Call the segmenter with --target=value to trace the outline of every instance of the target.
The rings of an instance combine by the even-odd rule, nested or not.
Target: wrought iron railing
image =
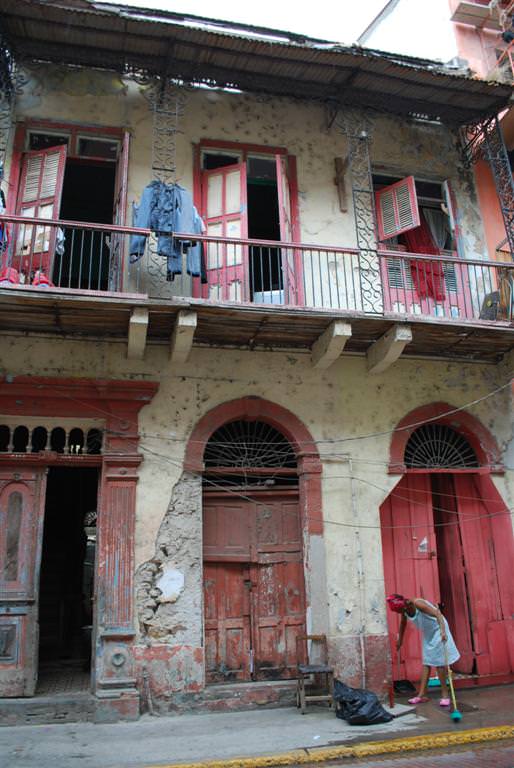
[[[128,251],[128,241],[133,234],[148,236],[150,231],[95,223],[47,220],[40,218],[0,215],[0,285],[19,285],[46,288],[52,287],[96,291],[120,292],[129,290],[126,279],[125,255]]]
[[[395,251],[380,251],[382,280],[384,300],[384,312],[407,316],[420,316],[460,320],[473,320],[513,322],[514,318],[514,263],[474,260],[464,260],[448,256],[428,256]]]
[[[176,242],[185,244],[182,255],[162,256],[163,269],[156,275],[151,273],[155,265],[155,248],[148,249],[139,260],[131,255],[129,267],[130,285],[152,296],[161,294],[163,280],[171,281],[174,295],[194,297],[217,302],[227,302],[298,306],[310,308],[330,308],[357,312],[362,311],[362,272],[360,266],[359,253],[356,249],[263,240],[228,238],[180,234],[174,236]],[[168,237],[161,243],[157,234],[157,252],[166,248]]]
[[[378,284],[373,287],[381,301],[375,314],[380,314],[494,322],[514,320],[514,263],[458,259],[451,255],[427,256],[389,250],[379,250],[380,269],[369,273],[357,249],[263,240],[227,238],[182,234],[153,234],[148,230],[103,224],[47,220],[15,216],[0,216],[3,235],[0,241],[0,287],[20,285],[44,289],[50,288],[143,294],[156,298],[172,295],[218,303],[253,304],[347,311],[351,313],[370,313],[364,294],[373,280]]]

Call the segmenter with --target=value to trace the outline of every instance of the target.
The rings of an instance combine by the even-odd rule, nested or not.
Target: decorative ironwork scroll
[[[506,238],[511,255],[514,259],[514,186],[513,175],[504,141],[500,123],[497,117],[493,116],[479,123],[469,126],[462,130],[461,138],[465,162],[469,166],[483,158],[489,163],[493,176],[506,231]]]
[[[182,133],[181,123],[184,116],[190,88],[164,76],[147,81],[148,87],[143,91],[151,107],[153,123],[152,150],[152,178],[170,184],[176,183],[177,167],[176,154],[177,148],[176,144],[178,135]],[[178,277],[172,282],[166,281],[167,265],[166,259],[158,254],[156,238],[152,236],[149,243],[148,264],[147,274],[148,278],[147,293],[155,297],[168,297],[180,295],[191,295],[190,285],[183,284],[191,282],[189,277],[183,275]]]
[[[336,125],[347,139],[351,174],[354,215],[359,253],[359,262],[362,308],[366,313],[383,314],[383,299],[379,257],[377,251],[374,197],[369,149],[373,127],[372,119],[363,111],[342,107],[336,119]]]

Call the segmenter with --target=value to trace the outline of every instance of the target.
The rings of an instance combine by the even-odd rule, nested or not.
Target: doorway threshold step
[[[37,696],[29,698],[0,698],[0,726],[53,724],[90,721],[94,720],[96,705],[96,698],[90,692],[81,692],[68,695]]]
[[[284,707],[295,706],[296,680],[283,680],[281,681],[274,681],[230,683],[213,684],[206,687],[201,696],[201,700],[195,702],[195,709],[199,711],[229,711]]]

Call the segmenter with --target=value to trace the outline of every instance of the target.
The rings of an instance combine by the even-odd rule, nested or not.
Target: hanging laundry
[[[439,261],[410,260],[410,267],[412,279],[418,295],[422,298],[432,297],[436,301],[443,301],[446,296],[443,263]],[[434,242],[428,225],[422,211],[420,211],[420,226],[403,233],[402,237],[409,252],[414,253],[432,255],[440,255],[440,251]]]
[[[200,234],[204,231],[204,225],[192,201],[190,193],[184,188],[177,184],[168,185],[161,181],[154,180],[144,188],[139,206],[134,206],[134,227],[150,229],[157,234],[157,253],[167,259],[167,271],[168,279],[173,279],[174,275],[182,273],[182,256],[186,254],[187,273],[195,277],[200,277],[202,273],[203,250],[200,243],[174,236],[173,233]],[[146,235],[133,235],[130,242],[130,262],[135,262],[143,255],[146,245]]]

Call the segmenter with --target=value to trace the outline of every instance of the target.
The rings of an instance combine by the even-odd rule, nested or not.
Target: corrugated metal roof
[[[404,115],[415,113],[457,124],[468,123],[479,117],[496,113],[507,104],[511,95],[511,86],[448,73],[438,63],[330,43],[280,31],[125,6],[113,6],[87,0],[2,0],[0,19],[3,32],[16,55],[30,59],[126,71],[140,69],[152,74],[161,73],[190,82],[200,81],[223,87],[230,86],[249,91],[354,104]]]

